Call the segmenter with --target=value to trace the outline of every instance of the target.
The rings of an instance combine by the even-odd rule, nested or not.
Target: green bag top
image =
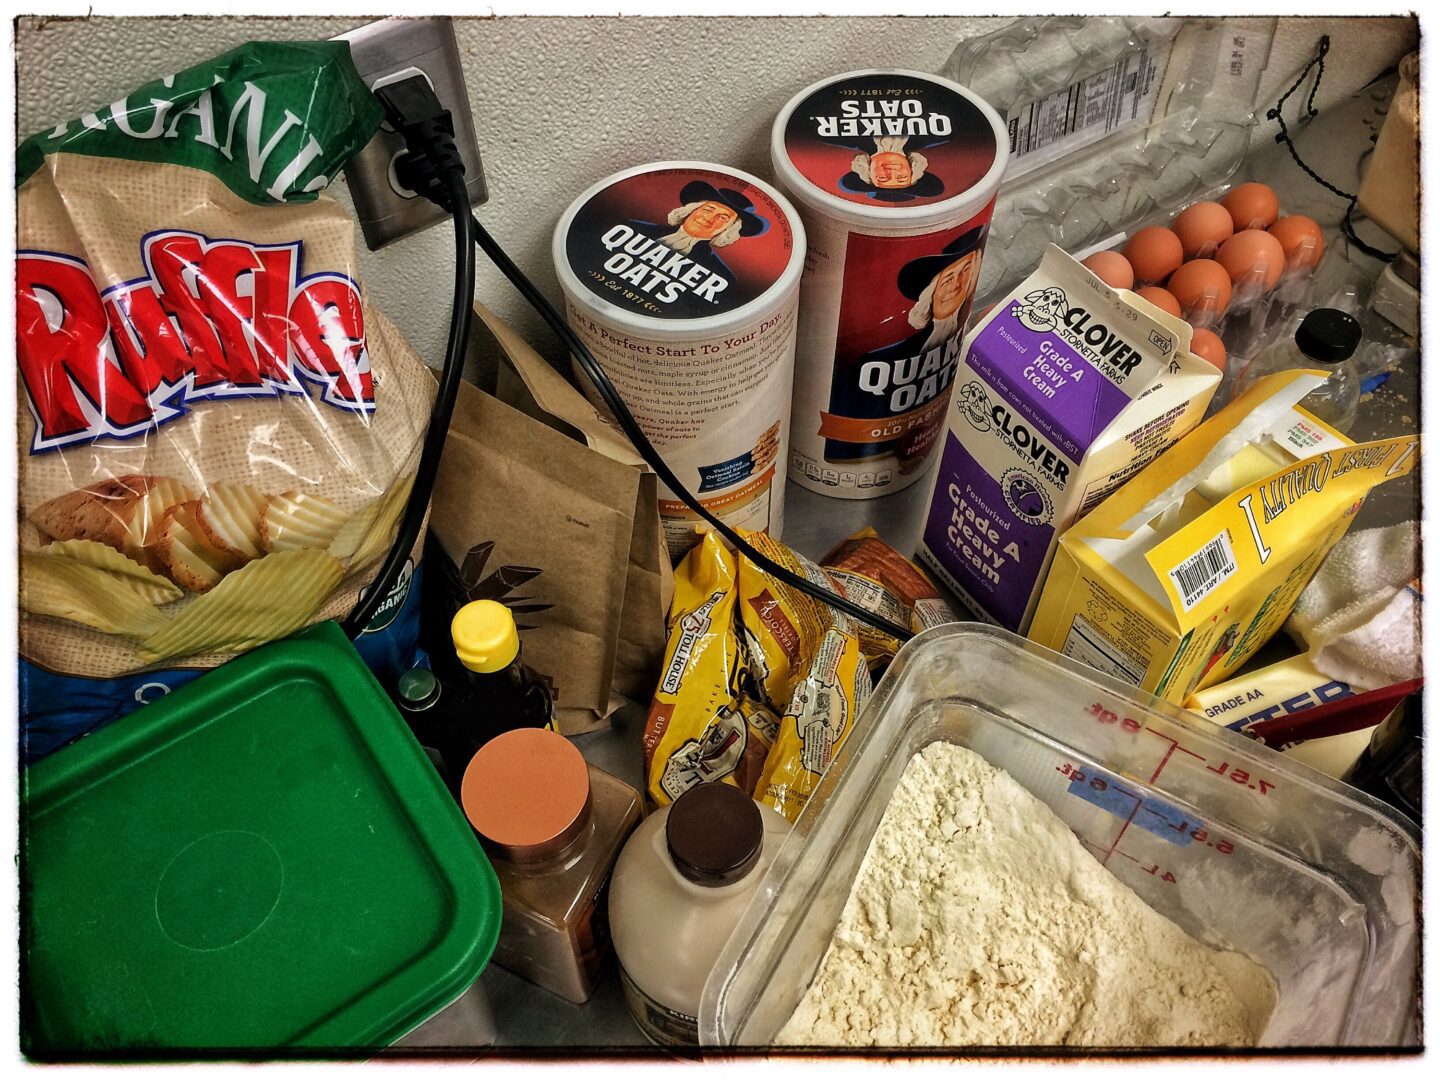
[[[212,173],[243,199],[258,204],[312,201],[350,157],[366,145],[383,119],[383,110],[352,65],[347,41],[251,42],[179,73],[147,83],[127,97],[25,140],[16,151],[17,188],[43,167],[46,155],[68,153],[189,166]]]

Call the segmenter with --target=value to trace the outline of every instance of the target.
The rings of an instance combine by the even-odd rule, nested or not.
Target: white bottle
[[[717,782],[698,785],[684,792],[676,802],[653,813],[636,829],[618,858],[610,883],[609,921],[626,1000],[638,1026],[651,1041],[666,1046],[693,1047],[698,1045],[697,1015],[703,988],[714,963],[789,831],[791,823],[778,812],[758,804],[738,788]]]

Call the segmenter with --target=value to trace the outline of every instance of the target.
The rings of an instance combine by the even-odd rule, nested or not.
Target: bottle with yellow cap
[[[467,678],[471,707],[477,710],[483,723],[493,734],[519,727],[541,727],[553,729],[553,698],[547,683],[521,660],[521,644],[513,613],[502,604],[491,599],[468,602],[458,610],[451,623],[451,634],[456,656]]]
[[[554,729],[553,697],[547,682],[520,660],[521,645],[515,620],[508,608],[492,599],[467,603],[455,613],[450,626],[455,658],[435,663],[439,678],[418,679],[407,673],[400,684],[401,707],[422,745],[436,748],[445,766],[441,769],[453,791],[458,793],[461,776],[474,753],[489,740],[506,731],[522,727]],[[413,682],[412,701],[405,697]]]

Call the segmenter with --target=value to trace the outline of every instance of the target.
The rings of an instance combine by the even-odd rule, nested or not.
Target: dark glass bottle
[[[483,600],[464,604],[452,619],[451,632],[454,654],[441,668],[443,677],[421,668],[403,674],[397,688],[397,702],[421,745],[435,751],[443,764],[437,766],[457,800],[464,770],[476,751],[500,733],[519,728],[554,728],[553,698],[547,682],[521,661],[518,631],[512,613],[498,602]]]
[[[548,684],[521,660],[521,645],[513,614],[504,605],[492,600],[479,600],[465,604],[454,616],[451,626],[452,641],[465,685],[465,693],[480,725],[489,729],[487,738],[518,727],[553,728],[553,698]]]
[[[426,668],[415,668],[403,673],[397,683],[395,698],[404,719],[415,735],[432,764],[443,777],[449,780],[448,768],[443,753],[434,745],[440,732],[437,728],[442,687],[434,672]]]

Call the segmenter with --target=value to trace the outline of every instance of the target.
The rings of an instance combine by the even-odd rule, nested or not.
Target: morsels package
[[[851,734],[871,692],[871,681],[854,619],[770,576],[747,557],[730,551],[717,533],[707,532],[676,569],[676,591],[669,618],[670,637],[643,738],[647,793],[654,805],[667,805],[696,783],[719,782],[735,785],[794,821]],[[754,532],[746,537],[763,554],[815,584],[830,586],[825,571],[766,535]]]

